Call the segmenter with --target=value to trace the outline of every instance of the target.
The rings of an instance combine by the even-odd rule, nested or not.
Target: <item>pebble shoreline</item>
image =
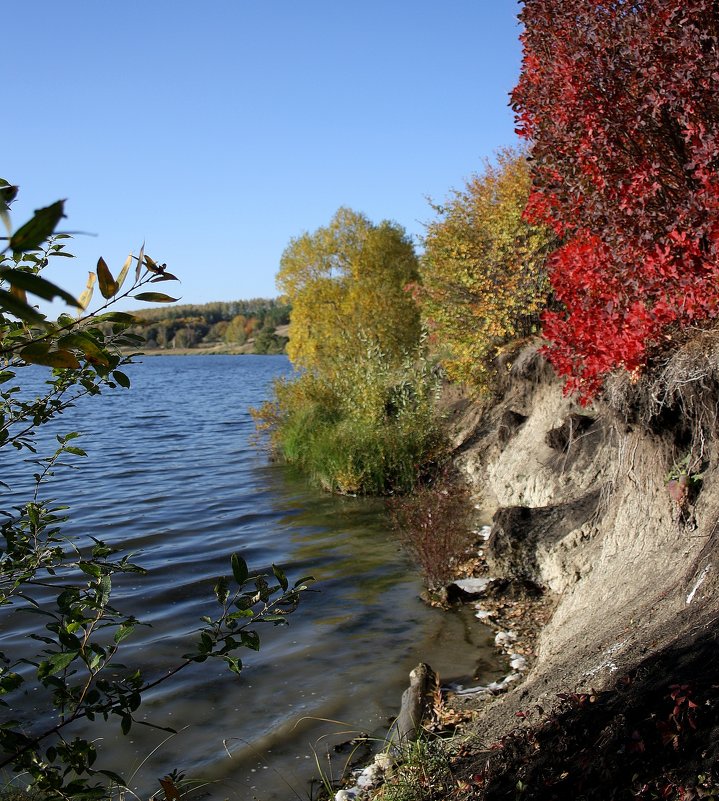
[[[551,615],[556,601],[547,594],[531,595],[526,593],[502,592],[501,587],[507,583],[490,576],[483,549],[458,566],[458,574],[463,575],[445,587],[439,599],[425,598],[428,602],[438,606],[450,606],[448,598],[462,598],[461,602],[474,604],[476,618],[496,631],[494,645],[507,657],[509,672],[501,679],[488,684],[469,687],[458,685],[443,686],[443,717],[453,723],[470,721],[473,715],[488,700],[508,690],[510,686],[522,680],[536,659],[536,645],[539,633]],[[339,790],[334,796],[334,801],[360,801],[381,785],[396,763],[389,749],[376,755],[370,765],[352,771],[351,786]],[[491,526],[484,526],[476,532],[479,541],[486,542],[489,537]]]

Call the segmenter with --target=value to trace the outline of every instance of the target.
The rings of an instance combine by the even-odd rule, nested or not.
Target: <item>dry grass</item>
[[[685,459],[687,473],[698,473],[709,456],[709,444],[716,436],[719,426],[719,328],[696,331],[671,351],[655,358],[646,373],[638,377],[623,373],[614,374],[607,382],[603,399],[623,422],[640,425],[644,429],[654,432],[671,432],[671,440],[667,441],[667,469]]]
[[[431,589],[439,588],[456,576],[458,566],[472,540],[469,522],[473,510],[468,486],[446,470],[429,484],[418,489],[412,495],[395,498],[388,502],[388,509],[393,526],[408,549],[416,559],[423,573],[427,586]]]

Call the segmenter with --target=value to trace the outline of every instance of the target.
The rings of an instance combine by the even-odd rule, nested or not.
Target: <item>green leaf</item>
[[[114,638],[115,643],[119,643],[131,635],[135,628],[135,625],[131,623],[123,623],[115,633]]]
[[[19,356],[26,362],[57,368],[79,369],[81,365],[73,353],[62,349],[51,351],[47,343],[38,343],[29,344],[19,352]]]
[[[234,657],[228,656],[223,656],[224,660],[226,661],[228,665],[230,670],[238,675],[240,675],[243,666],[241,660]]]
[[[81,332],[66,334],[61,335],[57,340],[57,346],[64,349],[72,349],[79,350],[84,352],[84,348],[99,350],[92,338]]]
[[[81,645],[79,638],[69,629],[72,624],[68,624],[68,626],[64,628],[60,628],[58,631],[58,639],[62,645],[71,650],[79,652]],[[79,626],[75,624],[74,629],[78,630]]]
[[[10,239],[10,248],[15,252],[23,252],[36,249],[53,234],[55,228],[64,215],[64,201],[58,201],[51,205],[35,211],[33,218],[18,229]]]
[[[106,543],[101,540],[92,537],[93,541],[96,543],[92,550],[92,556],[96,558],[103,558],[112,554],[117,553],[117,550],[106,545]]]
[[[260,648],[260,639],[258,634],[253,631],[244,631],[240,633],[242,645],[258,652]]]
[[[123,388],[129,388],[131,385],[130,379],[128,378],[126,374],[120,371],[113,371],[112,375],[114,380]]]
[[[293,588],[295,589],[299,589],[300,585],[304,585],[307,583],[311,583],[315,581],[314,576],[307,576],[299,579],[294,583]]]
[[[104,574],[98,583],[98,592],[97,599],[99,604],[104,607],[109,601],[111,590],[111,581],[110,576]]]
[[[117,293],[119,286],[113,277],[104,259],[100,257],[97,263],[96,273],[101,293],[105,299],[110,299]]]
[[[234,620],[242,618],[251,618],[255,615],[251,608],[246,608],[230,614],[227,617],[228,620]]]
[[[0,288],[0,311],[6,311],[24,321],[34,323],[42,322],[45,318],[37,309],[22,301],[6,290]]]
[[[128,734],[131,728],[132,724],[132,719],[130,715],[123,715],[121,723],[121,730],[124,735]]]
[[[163,293],[155,292],[143,292],[130,297],[144,302],[165,303],[177,302],[178,298],[173,298]]]
[[[23,677],[16,673],[8,672],[3,675],[0,679],[0,695],[8,693],[16,689],[24,683]]]
[[[215,584],[214,589],[215,594],[219,603],[224,604],[228,598],[229,592],[227,577],[218,577]]]
[[[56,297],[62,298],[68,305],[78,306],[78,301],[69,293],[40,276],[24,270],[4,267],[0,267],[0,279],[4,280],[12,286],[24,290],[51,302]]]
[[[73,661],[79,656],[79,651],[69,651],[53,654],[47,661],[47,674],[54,674],[62,671]]]
[[[288,587],[288,581],[283,570],[273,564],[272,569],[275,577],[284,591],[286,591]]]
[[[236,582],[241,586],[246,582],[249,574],[248,568],[245,560],[236,553],[231,554],[231,563],[233,575]]]
[[[78,564],[79,569],[88,575],[95,577],[99,577],[102,572],[99,566],[95,562],[80,561]]]
[[[96,322],[112,322],[133,325],[139,325],[143,323],[142,319],[129,313],[113,311],[102,314],[94,318]]]
[[[75,332],[66,335],[60,338],[57,343],[59,348],[66,349],[70,348],[81,351],[92,363],[108,366],[109,362],[105,351],[101,348],[89,334],[82,332]]]

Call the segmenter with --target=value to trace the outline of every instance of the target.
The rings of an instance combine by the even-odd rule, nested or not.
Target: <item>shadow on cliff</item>
[[[693,639],[685,638],[672,647],[647,657],[636,669],[618,679],[613,689],[597,692],[560,694],[555,710],[536,708],[518,712],[518,727],[481,755],[481,762],[463,766],[467,783],[471,786],[470,797],[481,799],[535,799],[545,801],[618,801],[626,799],[680,799],[713,798],[719,789],[719,666],[715,628]]]

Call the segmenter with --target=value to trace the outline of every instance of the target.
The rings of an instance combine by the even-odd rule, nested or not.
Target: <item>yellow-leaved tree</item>
[[[260,429],[269,430],[276,453],[308,474],[314,482],[331,492],[389,494],[411,490],[441,453],[443,440],[434,405],[439,382],[424,354],[419,311],[407,284],[419,281],[418,261],[412,243],[403,229],[393,222],[372,223],[366,216],[342,207],[327,226],[292,240],[283,254],[277,284],[292,308],[287,353],[299,372],[291,379],[276,382],[274,399],[253,412]]]
[[[499,347],[511,340],[530,335],[538,330],[540,313],[546,305],[550,293],[545,260],[557,245],[555,234],[548,228],[528,223],[523,216],[530,189],[530,172],[526,157],[520,150],[504,149],[498,153],[495,163],[486,163],[483,172],[472,177],[463,190],[453,192],[445,204],[434,206],[438,218],[427,224],[424,253],[420,269],[422,281],[414,293],[421,303],[423,316],[445,356],[444,363],[449,377],[481,389],[486,387],[491,376],[490,364]]]
[[[406,290],[407,285],[418,280],[418,261],[411,241],[401,226],[389,221],[374,224],[364,215],[347,208],[340,208],[327,226],[292,239],[283,254],[277,279],[277,286],[292,307],[288,355],[296,366],[330,372],[341,362],[367,350],[368,346],[379,347],[391,360],[399,360],[418,343],[420,332],[420,317],[416,302]]]

